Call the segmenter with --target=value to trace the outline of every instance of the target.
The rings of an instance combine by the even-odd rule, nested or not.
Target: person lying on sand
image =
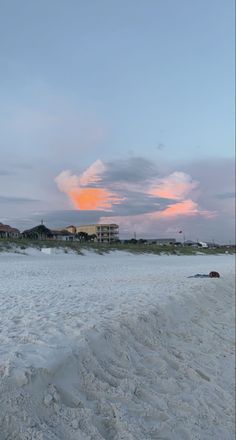
[[[219,273],[215,271],[212,271],[208,274],[199,274],[199,273],[192,276],[187,277],[190,278],[210,278],[208,277],[213,278],[220,278],[220,274]]]

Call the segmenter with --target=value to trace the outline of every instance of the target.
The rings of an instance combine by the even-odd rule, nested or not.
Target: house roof
[[[3,225],[5,224],[0,223],[0,232],[15,233],[20,233],[20,231],[16,228],[14,228],[8,225]]]
[[[41,225],[39,225],[28,230],[23,231],[23,234],[37,234],[51,236],[52,234],[51,230],[46,227],[45,226],[40,224]]]

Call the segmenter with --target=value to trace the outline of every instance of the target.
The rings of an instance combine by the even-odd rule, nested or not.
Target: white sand
[[[234,256],[193,256],[189,257],[142,255],[131,255],[118,252],[103,256],[92,254],[84,256],[41,253],[37,251],[27,251],[28,255],[0,254],[0,308],[1,312],[0,335],[0,440],[152,440],[234,440]],[[198,272],[205,273],[215,269],[222,274],[221,279],[196,279],[187,277]]]

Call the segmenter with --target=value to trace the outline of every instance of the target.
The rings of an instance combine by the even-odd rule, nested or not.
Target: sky
[[[35,226],[42,218],[46,226],[53,228],[101,222],[119,223],[121,237],[154,238],[169,237],[179,239],[179,230],[183,231],[187,239],[213,241],[223,243],[234,242],[235,160],[235,133],[234,0],[118,0],[46,0],[36,1],[0,0],[0,222],[9,224],[23,230]]]

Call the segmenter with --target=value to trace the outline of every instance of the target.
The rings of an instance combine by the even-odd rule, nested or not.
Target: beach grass
[[[122,251],[137,254],[154,254],[161,255],[159,254],[174,255],[199,255],[199,253],[206,255],[222,254],[226,253],[233,254],[235,253],[235,246],[226,246],[207,248],[196,248],[185,245],[163,245],[139,243],[102,243],[80,242],[74,241],[74,242],[50,240],[15,239],[0,239],[0,252],[19,252],[23,253],[28,248],[34,248],[40,250],[43,248],[52,248],[64,250],[64,252],[73,251],[79,254],[83,254],[83,251],[92,251],[99,254],[104,254],[113,251]]]

